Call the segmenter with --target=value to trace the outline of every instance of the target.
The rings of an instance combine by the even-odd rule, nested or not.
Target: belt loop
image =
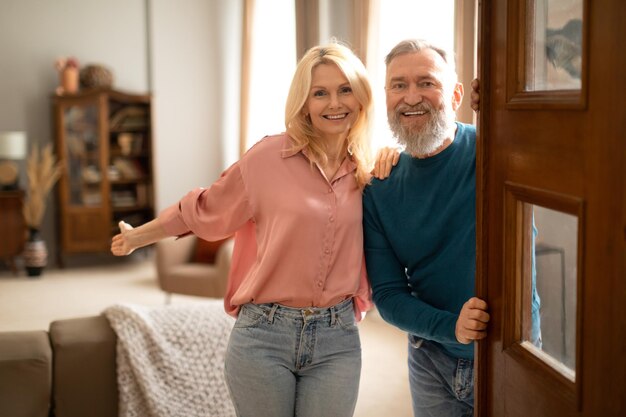
[[[331,317],[330,322],[330,327],[331,327],[335,326],[337,317],[336,307],[334,306],[330,308]]]
[[[273,324],[273,321],[274,315],[278,307],[278,304],[273,304],[268,315],[268,321]]]

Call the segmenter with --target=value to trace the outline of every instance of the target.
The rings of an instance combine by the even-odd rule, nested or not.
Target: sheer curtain
[[[284,109],[289,87],[296,65],[295,0],[244,0],[244,35],[242,53],[241,129],[240,144],[240,152],[243,153],[264,136],[284,132]]]

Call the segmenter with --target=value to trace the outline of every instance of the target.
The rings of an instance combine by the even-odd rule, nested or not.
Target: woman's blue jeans
[[[238,417],[348,417],[353,415],[358,392],[361,366],[361,350],[359,334],[355,321],[352,299],[349,299],[333,307],[296,309],[276,304],[247,304],[242,306],[230,337],[225,363],[225,376]]]
[[[453,358],[444,352],[436,343],[409,334],[408,354],[409,380],[415,417],[471,417],[473,413],[474,389],[473,360]]]

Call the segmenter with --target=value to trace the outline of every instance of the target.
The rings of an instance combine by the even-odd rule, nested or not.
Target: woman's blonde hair
[[[295,149],[301,150],[306,148],[312,162],[328,163],[328,158],[320,141],[320,137],[314,130],[310,120],[302,110],[309,96],[312,80],[312,71],[320,64],[335,64],[348,79],[355,97],[361,106],[361,110],[355,123],[351,128],[346,141],[347,149],[358,166],[355,175],[358,186],[362,189],[369,180],[370,161],[369,144],[369,128],[370,114],[372,110],[372,93],[371,88],[364,65],[356,55],[347,47],[338,43],[332,43],[322,46],[316,46],[308,50],[299,62],[292,80],[286,103],[285,114],[286,131],[291,136],[295,143]]]

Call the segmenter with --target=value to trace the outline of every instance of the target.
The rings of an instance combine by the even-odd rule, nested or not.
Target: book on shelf
[[[113,191],[111,194],[112,206],[116,208],[132,207],[137,205],[137,200],[136,196],[132,191],[128,190],[121,190],[119,191]]]
[[[139,161],[135,159],[131,158],[120,157],[118,158],[113,158],[112,165],[109,169],[109,179],[113,179],[118,180],[122,179],[133,180],[139,179],[145,176],[145,172],[143,167]]]
[[[148,188],[146,184],[137,184],[136,189],[136,195],[137,205],[140,206],[145,206],[147,205],[149,201]]]
[[[148,126],[148,113],[146,107],[132,106],[128,106],[120,109],[113,114],[112,115],[109,121],[110,128],[114,130],[124,130],[143,129]]]

